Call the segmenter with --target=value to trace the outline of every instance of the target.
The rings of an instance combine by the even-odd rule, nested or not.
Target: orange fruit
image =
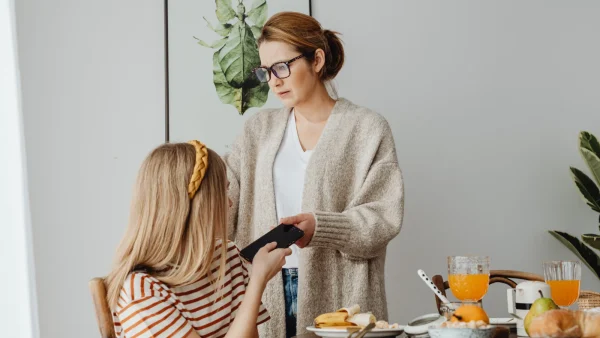
[[[480,306],[474,305],[463,305],[456,309],[451,318],[451,322],[465,322],[467,323],[473,321],[477,322],[481,320],[487,324],[489,324],[489,318],[485,311]]]

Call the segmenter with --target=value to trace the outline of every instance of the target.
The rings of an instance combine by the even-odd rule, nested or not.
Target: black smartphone
[[[240,255],[249,262],[251,262],[258,251],[267,244],[273,242],[277,242],[277,248],[287,248],[304,236],[304,232],[300,229],[292,225],[285,224],[281,224],[276,227],[249,245],[242,250],[241,249]]]

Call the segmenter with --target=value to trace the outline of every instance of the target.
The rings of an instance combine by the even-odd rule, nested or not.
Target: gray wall
[[[545,231],[549,229],[567,229],[577,234],[596,231],[596,216],[580,200],[568,174],[568,165],[584,168],[577,152],[577,131],[584,129],[600,133],[600,103],[597,98],[600,49],[596,42],[599,29],[600,3],[593,1],[490,1],[400,1],[354,2],[331,0],[313,2],[315,15],[325,27],[343,32],[348,61],[337,82],[340,95],[382,113],[392,125],[406,182],[406,215],[402,233],[388,248],[387,277],[390,320],[402,323],[420,314],[434,311],[432,295],[415,274],[420,267],[431,275],[446,272],[446,255],[469,253],[491,255],[492,267],[540,272],[542,260],[574,257]],[[19,48],[22,70],[24,109],[41,337],[92,337],[97,333],[86,283],[89,278],[106,273],[127,220],[130,191],[136,171],[145,154],[163,139],[163,89],[162,2],[101,2],[21,0],[17,3]],[[484,302],[493,316],[505,316],[504,286],[493,286]],[[583,288],[600,290],[600,283],[584,268]]]
[[[24,123],[28,160],[29,180],[41,337],[94,337],[98,335],[87,283],[90,278],[106,274],[109,270],[114,251],[126,225],[132,185],[139,164],[150,150],[164,140],[164,94],[162,2],[134,1],[21,0],[16,3],[18,37],[22,77]]]

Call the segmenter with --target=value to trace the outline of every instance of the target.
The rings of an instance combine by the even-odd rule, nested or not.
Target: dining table
[[[516,330],[512,329],[509,329],[509,327],[501,326],[497,326],[493,338],[517,338]],[[292,338],[320,338],[320,337],[313,333],[306,333],[304,334],[300,334]],[[397,338],[407,338],[407,334],[403,333]]]

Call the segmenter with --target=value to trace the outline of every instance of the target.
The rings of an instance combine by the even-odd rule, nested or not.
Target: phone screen
[[[302,230],[292,225],[284,224],[279,225],[243,249],[240,253],[243,258],[251,262],[258,251],[267,244],[273,242],[277,242],[277,248],[287,248],[303,237],[304,233]]]

